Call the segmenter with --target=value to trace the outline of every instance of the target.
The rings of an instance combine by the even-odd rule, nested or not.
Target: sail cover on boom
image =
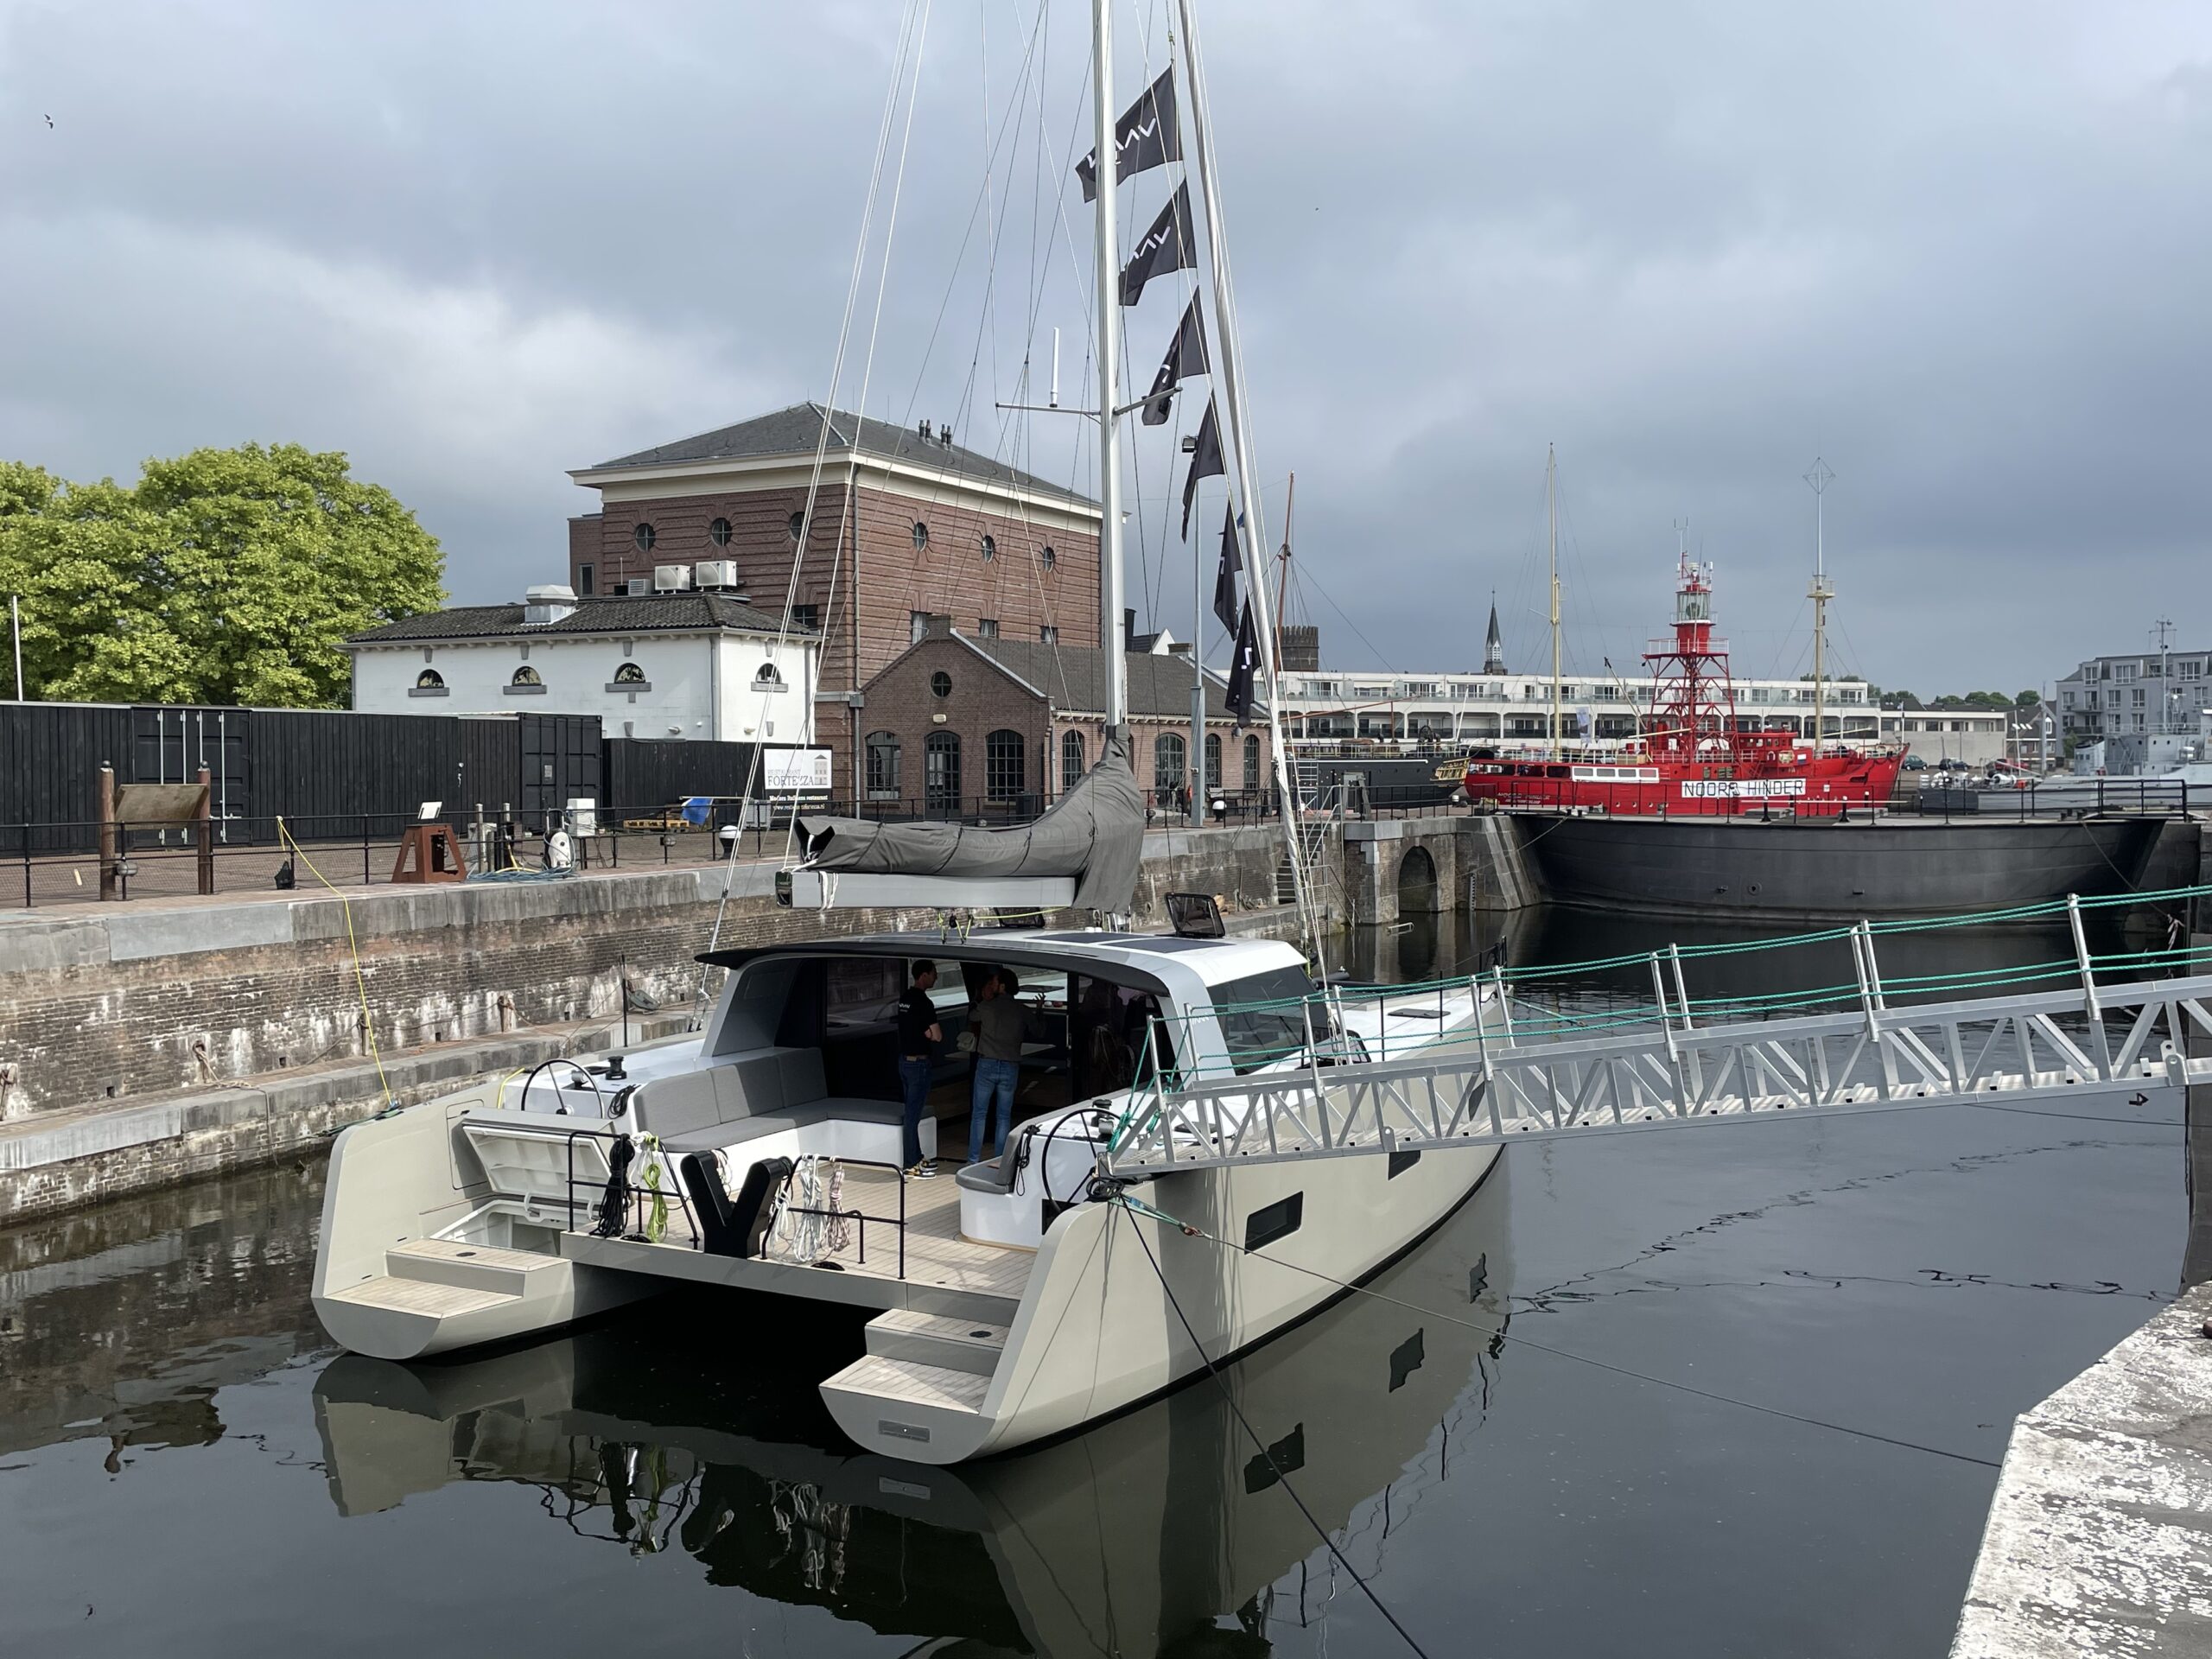
[[[1077,906],[1108,912],[1125,912],[1132,906],[1142,845],[1145,814],[1124,739],[1109,737],[1098,764],[1036,822],[1013,828],[987,828],[946,823],[887,823],[840,817],[804,817],[795,826],[805,853],[800,868],[835,872],[998,880],[1021,877],[1075,877]]]

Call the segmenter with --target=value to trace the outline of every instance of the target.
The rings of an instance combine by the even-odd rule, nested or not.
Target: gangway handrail
[[[2013,1098],[2212,1081],[2212,1058],[2186,1052],[2190,1031],[2212,1039],[2212,974],[2100,983],[2086,945],[2077,950],[2075,985],[1999,996],[1889,1007],[1870,930],[1856,929],[1857,1010],[1703,1026],[1677,1016],[1661,981],[1657,1028],[1532,1044],[1476,1026],[1472,1043],[1430,1043],[1411,1056],[1317,1068],[1289,1067],[1155,1084],[1150,1099],[1132,1103],[1101,1158],[1114,1175],[1440,1146],[1494,1144],[1510,1137],[1800,1109],[1864,1109],[2001,1092]],[[2057,1021],[2086,1019],[2087,1048]],[[2116,1049],[2108,1021],[2127,1020]]]

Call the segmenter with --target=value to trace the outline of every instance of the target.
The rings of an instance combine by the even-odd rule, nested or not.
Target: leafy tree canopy
[[[349,686],[349,661],[340,643],[352,633],[442,605],[442,553],[436,541],[386,489],[351,478],[346,456],[290,445],[247,445],[147,461],[136,486],[69,484],[34,466],[0,461],[0,592],[22,594],[25,681],[40,699],[315,707],[342,705]]]

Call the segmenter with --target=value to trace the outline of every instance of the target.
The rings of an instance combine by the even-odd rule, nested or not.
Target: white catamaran
[[[1306,1071],[1450,1039],[1497,1014],[1489,986],[1353,1000],[1319,995],[1300,949],[1284,942],[1118,931],[1135,891],[1144,816],[1127,755],[1117,442],[1120,302],[1114,209],[1118,181],[1182,154],[1172,76],[1181,73],[1209,233],[1203,259],[1170,203],[1171,247],[1135,255],[1207,267],[1232,470],[1219,459],[1249,582],[1238,650],[1247,707],[1255,671],[1274,682],[1273,630],[1249,626],[1268,612],[1264,542],[1192,0],[1179,0],[1180,60],[1116,121],[1107,0],[1093,4],[1095,155],[1118,157],[1096,190],[1103,633],[1109,740],[1098,766],[1036,823],[1016,830],[810,820],[790,886],[794,903],[836,908],[1090,910],[1096,928],[847,937],[708,953],[725,976],[714,1010],[696,1033],[509,1085],[480,1086],[352,1126],[333,1149],[315,1276],[315,1306],[331,1336],[354,1352],[404,1360],[547,1332],[678,1281],[874,1308],[865,1355],[821,1384],[836,1420],[861,1447],[909,1461],[948,1464],[1039,1441],[1122,1411],[1285,1329],[1404,1253],[1468,1198],[1497,1156],[1494,1146],[1106,1177],[1109,1149],[1157,1112],[1162,1090],[1197,1079]],[[920,956],[938,963],[946,1030],[988,977],[1009,985],[1026,1007],[1024,1114],[1001,1155],[933,1181],[911,1178],[903,1148],[893,1004]],[[1273,745],[1306,944],[1313,943],[1281,732]],[[956,1052],[937,1068],[956,1084],[971,1063]]]

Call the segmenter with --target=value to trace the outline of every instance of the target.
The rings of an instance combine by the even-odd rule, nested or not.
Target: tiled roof
[[[454,607],[408,618],[351,636],[349,645],[540,635],[598,635],[654,632],[724,630],[773,634],[782,626],[780,617],[720,594],[691,592],[635,597],[611,596],[577,599],[572,613],[551,623],[526,623],[523,604]],[[793,636],[813,637],[817,630],[795,625],[789,630]]]
[[[837,410],[830,417],[827,453],[834,457],[853,451],[945,474],[950,479],[1020,488],[1095,510],[1096,503],[1077,492],[1020,470],[963,446],[923,438],[918,430]],[[813,455],[822,438],[824,412],[821,404],[809,402],[602,462],[590,471],[785,455]]]
[[[1103,652],[1096,648],[1064,646],[1038,642],[974,638],[962,632],[957,638],[1048,698],[1055,707],[1068,712],[1096,715],[1103,712]],[[1127,655],[1129,713],[1134,716],[1186,719],[1190,715],[1192,679],[1192,658],[1186,654],[1158,655],[1129,652]],[[1206,678],[1206,709],[1209,720],[1230,719],[1221,680],[1210,672]]]

